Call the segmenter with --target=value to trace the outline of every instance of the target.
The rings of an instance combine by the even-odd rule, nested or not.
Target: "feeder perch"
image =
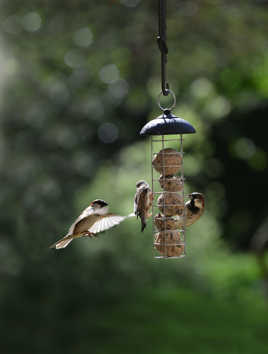
[[[152,215],[154,228],[153,245],[156,253],[156,258],[181,258],[186,255],[185,234],[185,213],[184,190],[184,177],[183,160],[184,156],[183,149],[183,135],[196,133],[194,127],[187,121],[172,114],[170,109],[164,109],[162,115],[147,123],[140,131],[140,135],[150,137],[151,145],[152,177],[152,191],[154,196],[154,200],[152,208]]]

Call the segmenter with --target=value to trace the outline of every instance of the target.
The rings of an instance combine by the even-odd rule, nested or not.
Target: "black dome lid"
[[[196,132],[195,128],[187,121],[172,114],[169,110],[165,110],[162,115],[148,122],[140,131],[140,135],[161,135],[182,134],[191,134]]]

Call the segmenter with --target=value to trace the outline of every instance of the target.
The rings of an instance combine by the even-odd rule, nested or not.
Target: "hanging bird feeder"
[[[150,136],[151,144],[152,178],[152,190],[154,198],[152,209],[152,214],[154,229],[153,245],[156,253],[156,258],[181,258],[186,255],[185,220],[184,185],[183,150],[183,135],[196,133],[194,127],[187,121],[174,115],[172,111],[176,104],[176,98],[174,92],[170,89],[166,79],[166,71],[167,55],[168,51],[166,41],[166,0],[159,0],[159,34],[157,38],[158,43],[161,54],[161,64],[162,90],[159,96],[159,108],[163,111],[161,115],[147,123],[140,131],[140,135],[145,136]],[[160,100],[162,95],[171,97],[173,101],[169,107],[162,107]]]

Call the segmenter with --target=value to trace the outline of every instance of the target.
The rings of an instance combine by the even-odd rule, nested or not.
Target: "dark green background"
[[[63,251],[53,251],[47,247],[64,235],[73,219],[96,197],[110,202],[111,210],[125,215],[132,211],[135,182],[143,177],[150,181],[150,152],[148,142],[139,136],[139,130],[149,120],[160,114],[157,104],[157,97],[160,91],[160,56],[155,40],[158,25],[156,0],[128,0],[98,1],[68,0],[62,1],[0,0],[0,159],[1,169],[0,218],[1,226],[0,249],[0,347],[3,354],[28,353],[77,353],[144,353],[265,354],[268,346],[267,332],[266,271],[261,258],[256,256],[251,243],[262,238],[258,245],[265,245],[267,232],[267,162],[268,60],[268,1],[247,0],[235,1],[222,0],[168,1],[168,80],[177,97],[177,105],[173,113],[186,119],[196,127],[197,134],[185,137],[185,173],[187,177],[187,190],[204,192],[206,199],[206,213],[187,233],[188,256],[182,260],[157,260],[152,257],[152,238],[151,223],[141,235],[139,223],[133,219],[93,240],[83,239],[74,242]]]

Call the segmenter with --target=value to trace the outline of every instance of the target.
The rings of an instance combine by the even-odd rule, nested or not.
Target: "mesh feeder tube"
[[[195,129],[190,123],[183,119],[175,116],[170,111],[164,110],[160,116],[147,123],[140,131],[140,135],[145,136],[149,136],[151,143],[151,158],[152,164],[151,168],[152,174],[152,191],[154,196],[154,200],[152,210],[153,232],[153,245],[156,258],[183,258],[186,254],[185,219],[184,187],[183,150],[183,134],[195,134]]]

